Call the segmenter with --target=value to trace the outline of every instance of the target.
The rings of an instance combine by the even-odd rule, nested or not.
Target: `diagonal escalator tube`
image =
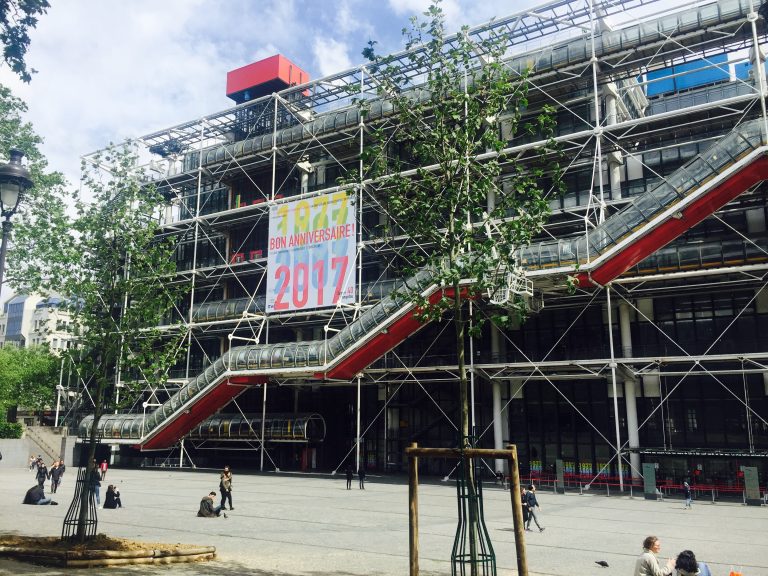
[[[395,319],[412,310],[413,305],[401,291],[396,290],[363,313],[354,321],[327,340],[252,345],[232,348],[209,366],[199,375],[192,379],[153,411],[146,414],[129,414],[105,415],[100,418],[98,426],[99,434],[105,439],[134,439],[140,442],[147,439],[218,387],[225,385],[230,377],[246,374],[270,376],[279,376],[305,370],[309,373],[325,372],[346,357],[349,353],[363,345],[371,336],[380,332]],[[405,281],[404,286],[409,290],[434,290],[432,270],[423,269]],[[88,415],[79,424],[79,436],[86,437],[89,433],[94,415]],[[200,420],[211,415],[206,413]]]

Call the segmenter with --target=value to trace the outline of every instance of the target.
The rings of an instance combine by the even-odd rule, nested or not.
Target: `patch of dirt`
[[[77,551],[92,550],[131,551],[149,549],[174,550],[199,548],[199,546],[178,543],[174,544],[138,541],[120,538],[110,537],[104,534],[100,534],[82,544],[69,541],[63,541],[57,537],[36,537],[4,534],[0,534],[0,546],[29,547],[66,551],[71,550]]]

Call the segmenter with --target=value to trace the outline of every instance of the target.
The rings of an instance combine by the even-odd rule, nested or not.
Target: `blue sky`
[[[28,118],[45,141],[43,148],[52,169],[62,171],[74,185],[78,182],[80,157],[114,142],[141,135],[228,108],[232,103],[225,95],[226,72],[280,52],[316,78],[362,63],[361,50],[371,38],[378,41],[381,53],[402,49],[401,29],[408,24],[409,17],[425,10],[430,0],[51,0],[52,7],[34,30],[27,63],[38,71],[29,85],[23,85],[5,69],[0,69],[0,81],[8,86],[29,105]],[[497,16],[504,16],[539,3],[532,0],[515,1],[509,0],[445,0],[443,4],[449,31],[457,31],[462,24],[475,25]]]

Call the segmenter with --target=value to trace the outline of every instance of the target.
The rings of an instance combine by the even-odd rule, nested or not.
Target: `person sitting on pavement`
[[[109,485],[105,496],[104,509],[111,509],[122,508],[120,493],[114,485]]]
[[[707,565],[703,562],[698,562],[693,552],[689,550],[683,550],[678,556],[675,563],[676,575],[679,576],[711,576],[711,572]]]
[[[214,499],[216,495],[216,492],[210,492],[208,495],[202,498],[197,516],[202,517],[219,517],[221,514],[222,506],[214,506]],[[227,517],[226,512],[223,517]]]
[[[643,542],[643,552],[636,562],[634,576],[668,576],[672,575],[674,563],[672,559],[668,559],[664,567],[660,565],[657,556],[661,548],[661,543],[657,536],[647,536]]]
[[[38,485],[35,485],[26,492],[23,504],[38,505],[58,505],[58,503],[50,499],[45,497],[43,488]]]

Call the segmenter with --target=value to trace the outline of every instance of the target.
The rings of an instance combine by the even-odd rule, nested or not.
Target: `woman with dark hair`
[[[678,556],[675,563],[675,568],[678,576],[711,576],[711,572],[706,564],[702,562],[697,562],[696,558],[693,552],[689,550],[683,550]]]
[[[220,487],[219,485],[221,496],[221,508],[226,510],[227,499],[229,502],[229,509],[233,511],[232,498],[232,474],[229,466],[225,466],[220,476]]]
[[[109,509],[122,508],[120,493],[114,485],[109,485],[106,493],[104,507],[105,509]]]
[[[643,542],[643,552],[636,562],[634,576],[669,576],[672,574],[674,565],[672,559],[668,559],[665,568],[660,567],[657,555],[661,548],[661,543],[657,536],[647,536]]]

